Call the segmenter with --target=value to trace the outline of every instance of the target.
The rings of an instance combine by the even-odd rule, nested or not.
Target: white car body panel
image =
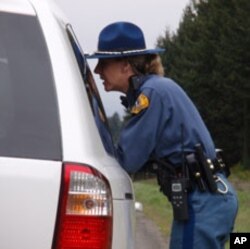
[[[127,176],[122,177],[124,181],[117,186],[116,178],[119,177],[119,182],[121,181],[120,176],[125,175],[123,171],[114,159],[108,156],[104,149],[97,129],[95,123],[88,101],[88,97],[83,87],[81,76],[77,67],[76,61],[74,60],[72,51],[69,50],[70,45],[65,38],[64,33],[60,32],[67,21],[63,19],[55,20],[53,15],[48,15],[50,12],[45,8],[49,6],[41,6],[37,12],[38,17],[41,21],[41,25],[44,31],[45,38],[51,55],[51,60],[55,77],[58,98],[61,126],[62,140],[67,142],[63,144],[63,161],[68,162],[80,162],[90,165],[94,165],[96,169],[100,170],[108,178],[114,179],[115,183],[112,187],[113,193],[113,198],[118,199],[124,199],[124,189],[130,189],[131,183]],[[37,3],[41,2],[38,0],[32,0]],[[51,34],[53,34],[53,39],[51,39]],[[80,140],[79,137],[85,138]]]
[[[0,215],[0,248],[8,249],[12,249],[16,248],[21,249],[40,249],[51,248],[51,244],[53,239],[54,229],[56,219],[57,207],[57,203],[59,194],[61,178],[61,163],[45,161],[7,158],[0,158],[0,196],[1,200]]]
[[[123,249],[134,248],[135,244],[135,219],[134,206],[133,204],[132,206],[130,201],[123,202],[125,201],[115,201],[114,220],[120,220],[120,217],[128,217],[121,222],[115,222],[113,228],[114,232],[113,241],[113,247],[111,248]]]
[[[0,249],[51,249],[52,245],[56,221],[61,179],[62,166],[64,162],[74,162],[89,165],[100,171],[108,180],[111,186],[113,200],[113,236],[112,249],[134,249],[134,205],[132,185],[130,179],[114,159],[106,153],[99,135],[82,81],[81,75],[65,30],[65,25],[69,22],[58,9],[50,1],[40,0],[0,0],[0,11],[30,15],[37,15],[40,24],[46,41],[51,61],[57,95],[60,122],[62,146],[62,162],[13,158],[0,158],[0,196],[1,200],[0,213]]]

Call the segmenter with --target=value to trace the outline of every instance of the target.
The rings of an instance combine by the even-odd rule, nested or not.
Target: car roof
[[[58,7],[54,1],[55,0],[1,0],[0,3],[0,11],[20,14],[31,15],[35,16],[38,12],[46,14],[45,12],[49,9],[57,18],[57,19],[62,21],[65,23],[69,22],[68,21],[65,15],[59,7],[58,9]]]
[[[35,15],[35,12],[30,2],[31,1],[25,0],[1,0],[0,3],[0,10],[3,11],[15,13],[25,14],[30,15]]]

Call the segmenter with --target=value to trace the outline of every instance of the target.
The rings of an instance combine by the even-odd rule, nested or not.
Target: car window
[[[92,74],[80,46],[74,33],[71,25],[67,24],[67,32],[78,64],[82,77],[84,85],[88,95],[89,101],[95,121],[97,126],[104,146],[106,150],[109,154],[114,155],[114,147],[112,137],[109,128],[108,122],[102,102],[100,97],[99,92]]]
[[[61,146],[58,109],[51,66],[47,49],[37,18],[34,16],[23,15],[4,12],[0,12],[0,113],[0,156],[56,160],[61,160]]]

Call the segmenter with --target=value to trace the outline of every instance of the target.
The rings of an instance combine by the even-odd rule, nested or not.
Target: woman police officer
[[[132,116],[121,132],[116,152],[119,163],[128,173],[133,173],[141,169],[150,158],[160,159],[166,158],[173,170],[178,170],[183,162],[183,154],[194,153],[196,144],[202,145],[205,157],[215,160],[216,156],[215,147],[209,132],[195,106],[183,90],[173,80],[163,77],[163,68],[159,55],[164,50],[159,48],[151,49],[146,48],[143,32],[138,26],[128,22],[115,22],[105,27],[99,34],[98,51],[87,57],[88,59],[97,58],[98,62],[95,69],[95,73],[99,74],[102,80],[106,91],[119,91],[127,95],[123,101]],[[173,220],[170,244],[171,249],[222,249],[233,228],[238,206],[236,194],[223,172],[215,172],[221,181],[216,183],[220,189],[225,187],[224,191],[217,191],[213,193],[209,191],[202,191],[194,186],[187,194],[188,220]],[[221,183],[225,185],[220,187]]]

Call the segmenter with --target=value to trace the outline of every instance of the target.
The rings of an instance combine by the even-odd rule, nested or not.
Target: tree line
[[[215,141],[216,146],[224,149],[228,161],[231,165],[242,161],[245,167],[250,168],[250,55],[250,0],[192,0],[183,13],[183,17],[176,32],[172,33],[168,30],[165,31],[164,35],[158,38],[157,46],[165,48],[166,52],[162,56],[162,61],[167,75],[175,80],[182,86],[192,99],[198,108]]]

